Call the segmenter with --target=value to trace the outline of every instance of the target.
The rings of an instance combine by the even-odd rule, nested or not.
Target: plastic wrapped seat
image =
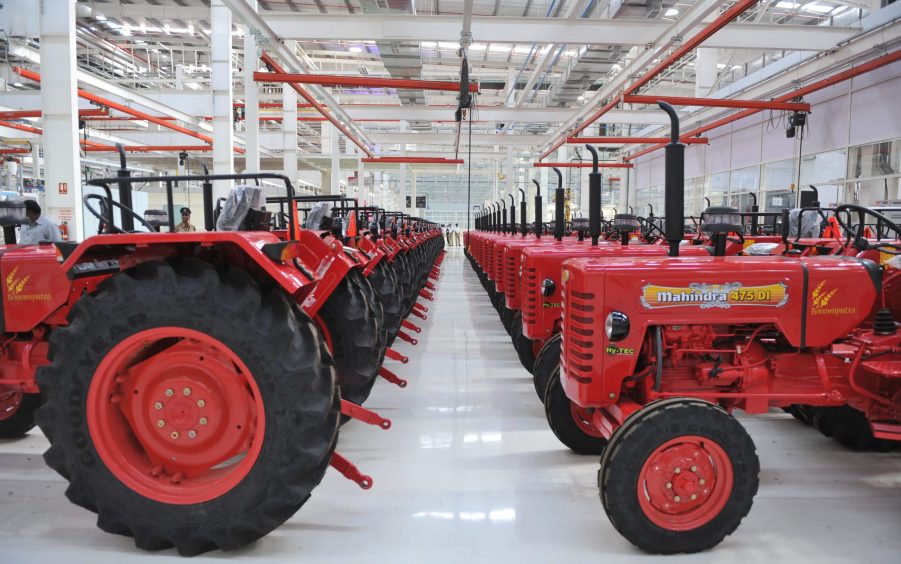
[[[216,231],[238,231],[242,229],[251,210],[260,211],[263,200],[263,187],[252,185],[239,185],[232,188],[224,204],[216,223]]]

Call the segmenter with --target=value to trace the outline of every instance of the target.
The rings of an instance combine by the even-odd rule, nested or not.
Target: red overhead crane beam
[[[0,126],[18,130],[21,131],[40,135],[43,133],[42,129],[27,125],[23,124],[9,122],[0,120]]]
[[[321,115],[327,119],[352,142],[356,145],[370,158],[374,156],[370,149],[359,140],[319,102],[305,89],[295,82],[288,82],[295,91],[318,111]],[[283,68],[267,53],[263,52],[260,59],[265,63],[276,73],[286,74]]]
[[[77,92],[79,97],[132,116],[137,117],[150,122],[172,130],[201,140],[210,144],[214,143],[212,137],[197,132],[159,118],[159,117],[148,114],[99,96],[78,88]],[[14,72],[24,77],[37,82],[41,82],[41,74],[19,67],[13,67]],[[239,153],[244,153],[245,151],[239,147],[235,147],[234,150]]]
[[[593,164],[589,162],[561,162],[555,163],[547,162],[535,162],[532,167],[539,168],[592,168]],[[635,168],[632,163],[598,162],[598,168]]]
[[[844,71],[778,97],[773,101],[784,102],[798,98],[866,73],[881,67],[901,60],[901,49]],[[696,136],[717,128],[734,122],[762,111],[761,109],[747,109],[729,116],[716,120],[706,125],[693,129],[684,135],[688,136]],[[624,158],[629,161],[664,147],[666,144],[658,144],[628,156]]]
[[[436,91],[460,91],[460,82],[411,79],[405,79],[361,76],[349,76],[306,74],[275,72],[254,72],[253,79],[258,82],[277,82],[307,84],[315,84],[332,87],[361,87],[409,89],[414,89]],[[479,92],[479,87],[477,83],[470,83],[467,88],[471,92]]]
[[[661,73],[675,62],[680,59],[750,8],[760,0],[738,0],[735,4],[707,25],[698,33],[690,38],[652,69],[625,89],[624,94],[628,95],[633,93]]]
[[[123,146],[124,151],[129,152],[152,152],[161,151],[165,152],[212,151],[212,145],[148,145],[146,146]],[[87,152],[118,152],[117,146],[105,145],[99,146],[87,147],[83,150]]]
[[[14,120],[30,118],[38,118],[42,117],[42,110],[14,110],[10,111],[0,111],[0,120]],[[81,109],[78,114],[80,118],[100,117],[109,116],[109,112],[108,109],[102,108],[97,108],[95,109]]]
[[[569,144],[636,144],[659,143],[668,143],[671,139],[662,137],[627,137],[608,136],[604,137],[569,137],[566,142]],[[709,144],[709,139],[705,138],[691,137],[684,137],[679,140],[684,144]]]
[[[31,150],[26,148],[5,148],[0,150],[0,155],[26,154],[31,153]]]
[[[363,163],[390,164],[463,164],[465,160],[461,159],[433,158],[429,157],[397,157],[385,156],[387,157],[369,158],[365,158],[361,159]]]
[[[728,10],[711,22],[638,80],[627,87],[622,94],[616,95],[603,107],[589,117],[571,132],[571,136],[575,136],[619,104],[625,95],[631,94],[654,78],[679,59],[702,43],[711,36],[758,2],[758,0],[739,0]],[[563,138],[539,157],[540,161],[556,150],[567,141]]]
[[[811,112],[809,103],[764,101],[729,99],[715,99],[673,96],[633,95],[626,95],[622,98],[624,103],[652,104],[656,105],[659,100],[674,105],[716,107],[757,109],[766,110],[779,110],[805,112]]]

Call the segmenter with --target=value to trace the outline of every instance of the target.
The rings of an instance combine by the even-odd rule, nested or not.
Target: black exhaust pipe
[[[562,186],[563,181],[562,176],[562,172],[556,167],[553,168],[558,178],[558,184],[555,193],[556,202],[555,203],[555,216],[554,237],[561,242],[564,234],[564,225],[565,221],[564,210],[564,190]]]
[[[535,230],[536,238],[540,238],[543,230],[543,221],[542,199],[540,191],[541,187],[538,181],[533,179],[532,180],[536,187],[535,206]]]
[[[509,209],[509,232],[511,235],[515,235],[516,229],[515,198],[515,197],[512,193],[507,196],[511,198],[511,205]]]
[[[756,194],[752,193],[749,193],[752,199],[752,204],[750,210],[753,215],[751,217],[751,235],[757,235],[758,229],[758,218],[757,214],[759,210],[758,202]]]
[[[132,183],[127,181],[117,182],[119,193],[119,202],[124,208],[133,209],[132,190]],[[124,148],[120,143],[116,143],[116,148],[119,154],[120,160],[120,168],[117,172],[118,178],[128,179],[131,175],[127,168],[126,158]],[[122,213],[121,215],[122,229],[127,232],[134,230],[134,219],[130,214]],[[169,209],[170,218],[172,213]]]
[[[520,217],[521,229],[520,229],[522,237],[525,237],[528,233],[526,221],[527,221],[526,198],[526,193],[524,189],[520,188],[519,190],[521,194]]]
[[[586,144],[585,147],[591,153],[593,165],[592,170],[589,174],[589,232],[591,237],[592,245],[597,247],[601,229],[601,197],[602,175],[599,171],[598,162],[598,154],[593,146]]]
[[[501,233],[506,235],[507,229],[507,211],[505,197],[502,197],[501,204],[502,208],[501,215]]]
[[[664,226],[664,230],[669,247],[669,256],[674,257],[679,256],[679,246],[684,237],[684,145],[679,142],[679,119],[675,109],[666,102],[658,101],[659,107],[668,114],[671,122],[670,142],[665,149],[665,205],[664,214],[667,219]]]

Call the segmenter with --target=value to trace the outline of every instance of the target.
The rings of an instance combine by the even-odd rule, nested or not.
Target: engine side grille
[[[600,354],[600,348],[596,346],[597,322],[593,293],[580,292],[567,288],[563,293],[563,342],[561,362],[565,365],[566,375],[582,383],[589,383],[592,379],[592,365],[596,355]]]
[[[522,315],[524,324],[535,325],[538,321],[537,317],[540,304],[539,290],[538,285],[536,268],[524,268],[523,276],[525,292],[522,301]]]
[[[512,250],[508,250],[506,258],[506,263],[504,269],[505,280],[504,289],[506,295],[512,299],[515,299],[518,291],[517,268],[516,260],[517,256]]]

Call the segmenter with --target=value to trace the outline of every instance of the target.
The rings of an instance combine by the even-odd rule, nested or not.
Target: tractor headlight
[[[640,229],[641,223],[636,215],[620,213],[615,215],[613,220],[614,224],[614,229],[618,232],[628,231],[629,232]]]
[[[742,233],[742,219],[739,211],[734,208],[722,206],[709,207],[702,213],[701,222],[701,230],[706,233],[727,233],[731,232]]]
[[[553,280],[549,279],[545,279],[542,283],[541,292],[542,296],[547,297],[553,295],[556,289],[556,285]]]
[[[607,339],[612,342],[620,341],[628,335],[630,327],[630,323],[628,318],[624,313],[617,311],[613,311],[606,317],[605,324],[605,331]]]

